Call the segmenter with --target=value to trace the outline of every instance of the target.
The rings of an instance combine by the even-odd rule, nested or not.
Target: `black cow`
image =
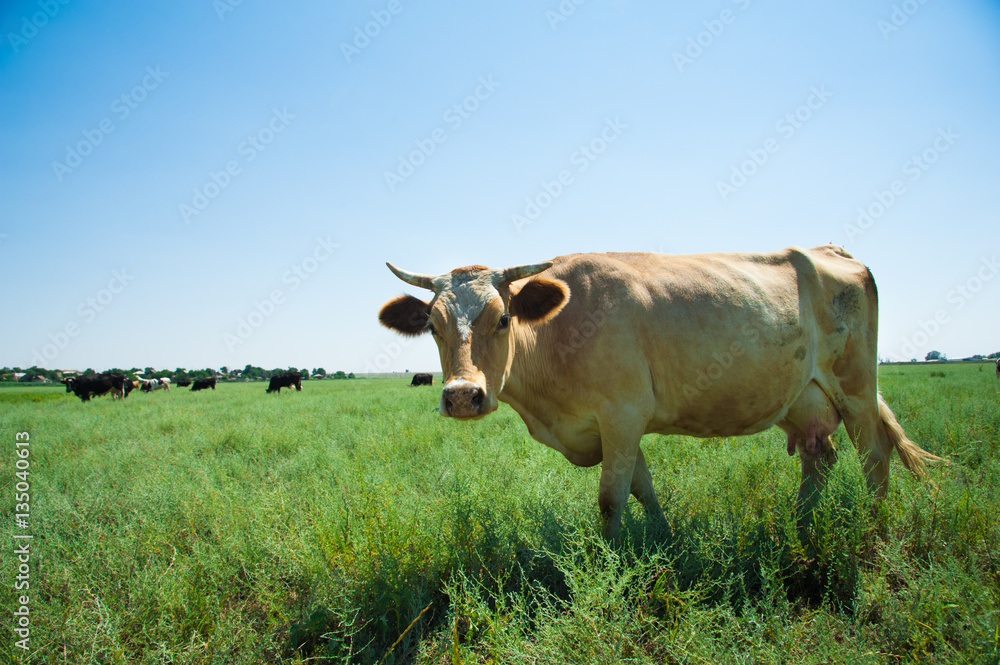
[[[302,374],[297,371],[292,372],[284,372],[271,377],[266,393],[279,392],[282,387],[295,387],[297,391],[301,391]]]
[[[196,379],[191,387],[191,391],[196,391],[210,388],[215,390],[216,386],[216,380],[215,376],[210,378]]]
[[[84,402],[90,401],[91,396],[100,396],[111,392],[113,397],[120,398],[124,396],[124,386],[126,378],[123,374],[115,372],[69,378],[62,381],[66,385],[67,393],[72,392]]]
[[[428,373],[417,373],[413,375],[413,377],[410,386],[433,385],[433,378],[432,374]]]
[[[179,387],[187,387],[191,385],[192,381],[188,379],[178,379],[175,384]]]

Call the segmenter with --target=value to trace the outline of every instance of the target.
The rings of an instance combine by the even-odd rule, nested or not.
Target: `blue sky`
[[[0,297],[0,365],[60,368],[303,366],[350,371],[439,369],[432,339],[403,340],[376,323],[380,304],[408,288],[383,266],[387,260],[408,270],[434,274],[474,262],[499,267],[580,251],[641,250],[672,252],[770,250],[835,241],[872,268],[881,292],[880,356],[919,359],[933,348],[955,357],[1000,350],[999,233],[1000,6],[980,0],[771,4],[752,0],[656,4],[621,0],[435,4],[401,0],[337,4],[302,2],[86,3],[6,2],[0,22],[0,261],[4,276]]]

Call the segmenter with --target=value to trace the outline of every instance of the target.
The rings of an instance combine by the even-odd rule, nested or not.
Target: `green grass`
[[[743,438],[704,440],[648,435],[643,445],[670,529],[655,533],[632,500],[619,544],[601,540],[596,503],[599,469],[576,469],[557,453],[530,439],[520,419],[506,406],[481,422],[457,423],[436,415],[438,388],[409,388],[403,380],[305,382],[302,393],[264,395],[264,384],[220,384],[216,391],[133,394],[123,403],[100,397],[85,405],[62,388],[0,388],[0,470],[8,514],[14,511],[14,432],[31,434],[31,652],[15,649],[10,612],[0,636],[0,658],[30,663],[513,663],[886,663],[909,662],[1000,663],[1000,381],[976,364],[880,367],[880,388],[913,440],[951,462],[932,469],[932,482],[913,479],[895,461],[889,494],[878,507],[865,489],[859,462],[842,429],[834,437],[843,452],[809,524],[796,524],[797,458],[787,457],[780,430]],[[2,530],[3,607],[14,607],[12,525],[7,519]]]

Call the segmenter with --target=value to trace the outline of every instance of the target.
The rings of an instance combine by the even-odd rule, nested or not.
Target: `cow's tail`
[[[889,442],[897,452],[904,466],[915,475],[923,478],[926,474],[925,462],[939,462],[943,459],[926,451],[907,437],[902,427],[889,407],[879,394],[878,400],[881,425]]]

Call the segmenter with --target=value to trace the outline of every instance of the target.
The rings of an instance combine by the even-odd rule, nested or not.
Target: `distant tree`
[[[268,373],[261,368],[249,364],[241,371],[242,378],[256,381],[267,377]]]
[[[333,375],[332,379],[346,379],[347,375],[342,371],[336,371]]]
[[[54,381],[59,379],[58,375],[56,371],[38,367],[37,366],[33,366],[24,371],[26,377],[22,377],[22,381],[32,381],[38,377],[40,377]]]
[[[96,374],[95,370],[91,368],[88,368],[83,371],[82,375],[94,375]]]
[[[225,376],[228,376],[229,372],[227,366],[222,366],[220,369],[220,373]]]
[[[354,373],[352,372],[347,375],[348,380],[349,379],[355,379],[356,377]]]
[[[926,361],[939,360],[945,359],[944,358],[940,351],[932,350],[926,354],[925,359]]]
[[[321,367],[317,368],[314,368],[312,373],[315,375],[326,377],[327,373],[325,369]]]
[[[995,352],[990,354],[986,357],[989,359],[995,359],[1000,358],[1000,352]]]
[[[144,376],[145,375],[151,375],[155,373],[155,369],[152,367],[146,367],[143,371]]]

